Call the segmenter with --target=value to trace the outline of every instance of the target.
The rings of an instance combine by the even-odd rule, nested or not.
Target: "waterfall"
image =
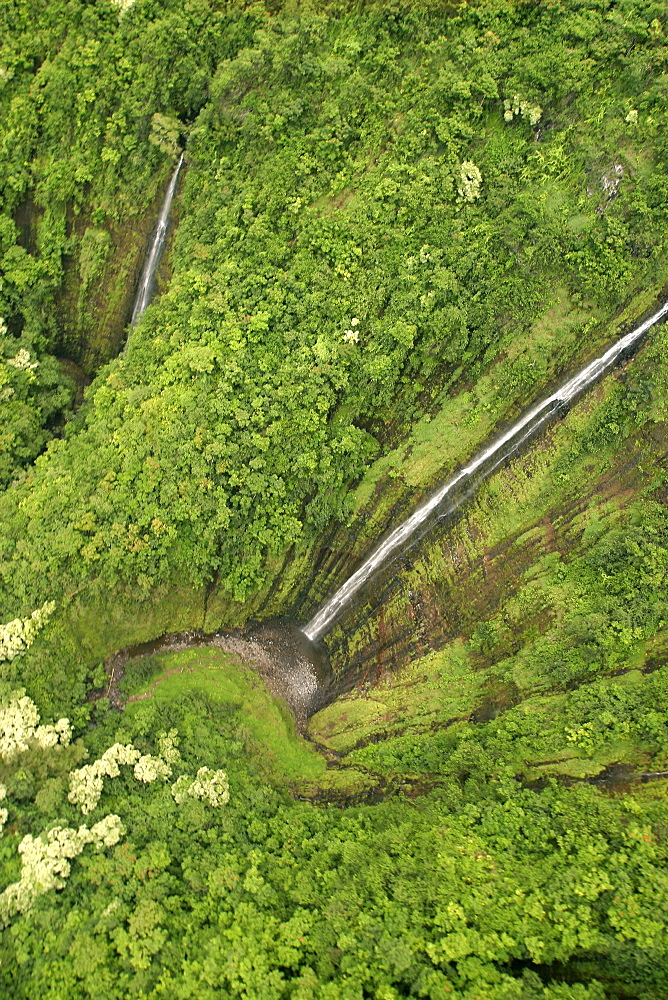
[[[134,304],[131,321],[131,327],[134,327],[149,304],[153,294],[155,276],[165,244],[171,207],[178,179],[184,160],[184,154],[182,153],[169,183],[163,202],[159,218],[148,255],[145,262]]]
[[[648,330],[668,314],[668,301],[659,310],[633,330],[620,338],[602,355],[591,362],[564,383],[551,395],[527,411],[509,428],[478,454],[410,515],[403,523],[387,535],[364,562],[318,611],[302,630],[311,641],[321,638],[351,602],[353,598],[379,570],[401,554],[408,546],[415,543],[437,521],[455,510],[471,492],[505,460],[517,451],[522,444],[541,430],[555,416],[565,413],[573,402],[617,363],[631,353]]]

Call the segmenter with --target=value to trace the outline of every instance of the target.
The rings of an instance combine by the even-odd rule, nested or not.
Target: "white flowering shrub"
[[[118,815],[110,814],[90,829],[84,825],[77,829],[56,827],[36,837],[25,835],[18,848],[22,863],[20,881],[10,884],[0,895],[0,926],[6,926],[12,916],[19,912],[29,911],[36,898],[54,889],[59,889],[63,887],[71,869],[70,861],[81,853],[87,844],[93,844],[96,850],[112,846],[118,843],[125,830]]]
[[[149,754],[140,757],[134,768],[134,775],[136,780],[146,783],[150,783],[159,779],[165,780],[172,775],[172,768],[160,757],[155,757]]]
[[[631,109],[628,113],[625,118],[626,123],[633,125],[636,125],[638,122],[638,109]]]
[[[214,771],[206,767],[201,767],[198,771],[195,780],[188,775],[181,775],[171,788],[172,794],[177,803],[181,804],[189,797],[208,802],[211,806],[216,807],[224,805],[229,801],[229,783],[226,773],[221,770]]]
[[[53,725],[39,726],[40,717],[35,704],[22,689],[10,693],[8,697],[0,698],[0,755],[5,761],[9,761],[17,754],[28,750],[35,745],[43,748],[69,744],[72,734],[72,728],[67,718],[60,719]]]
[[[25,348],[20,348],[15,357],[6,360],[6,364],[22,371],[31,371],[38,367],[39,363],[37,360],[30,362],[30,352]]]
[[[229,800],[229,785],[226,773],[221,770],[213,771],[206,767],[202,767],[198,770],[196,778],[190,789],[190,795],[207,802],[214,807],[225,805]]]
[[[529,121],[530,126],[535,126],[541,118],[543,108],[537,104],[532,104],[528,101],[521,99],[519,94],[515,94],[512,99],[506,99],[504,102],[504,118],[506,122],[510,122],[516,117],[522,117]]]
[[[0,835],[1,835],[8,818],[8,810],[3,807],[0,810]],[[0,782],[0,803],[6,798],[7,792],[6,786]]]
[[[81,811],[85,815],[91,812],[97,805],[101,796],[105,777],[116,778],[120,773],[119,765],[134,765],[140,758],[140,753],[131,744],[125,745],[116,743],[105,751],[101,758],[70,773],[69,778],[70,790],[68,794],[69,801],[81,807]]]
[[[343,339],[344,343],[350,344],[359,342],[359,331],[357,328],[359,325],[359,320],[357,317],[353,317],[350,322],[350,327],[344,334]]]
[[[471,161],[462,161],[460,168],[460,181],[458,187],[458,192],[461,199],[465,201],[471,202],[480,197],[480,189],[482,181],[482,175],[480,169]]]
[[[30,647],[38,633],[55,608],[55,602],[47,601],[38,609],[34,610],[28,618],[24,619],[18,618],[0,626],[0,661],[10,661]]]

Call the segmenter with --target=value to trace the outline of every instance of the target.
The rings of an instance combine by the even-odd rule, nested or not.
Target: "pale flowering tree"
[[[221,770],[213,770],[203,767],[198,770],[196,778],[190,789],[190,795],[207,802],[212,806],[217,807],[227,804],[229,800],[229,785],[226,773]]]
[[[37,898],[53,889],[62,889],[71,870],[70,861],[81,853],[87,844],[93,844],[98,851],[118,843],[125,830],[119,816],[110,813],[91,828],[83,825],[76,829],[57,826],[36,837],[25,835],[18,848],[22,863],[20,881],[10,884],[0,895],[0,926],[5,926],[16,913],[29,911]]]
[[[114,778],[120,774],[119,765],[135,765],[140,758],[140,754],[131,743],[126,745],[116,743],[106,750],[101,758],[70,773],[69,778],[70,790],[67,796],[70,802],[80,806],[84,815],[90,813],[97,805],[101,796],[105,777]]]
[[[112,777],[116,777],[120,773],[117,765],[134,765],[140,756],[140,752],[136,750],[132,744],[122,744],[118,742],[107,749],[102,756],[101,760],[105,762],[110,766],[111,770],[106,772]]]
[[[165,780],[172,775],[172,768],[160,757],[155,757],[149,754],[141,756],[134,767],[134,775],[135,779],[144,783],[151,783],[160,779]]]
[[[10,661],[24,652],[32,645],[36,636],[55,608],[55,602],[47,601],[39,608],[33,611],[30,616],[24,619],[18,618],[0,626],[0,661]]]
[[[510,122],[516,117],[522,117],[529,121],[530,126],[535,126],[541,118],[542,112],[542,107],[537,104],[533,104],[521,98],[519,94],[515,94],[512,99],[506,99],[504,102],[504,118],[506,122]]]
[[[6,364],[22,371],[30,372],[37,368],[40,363],[36,360],[31,362],[30,357],[30,352],[25,348],[20,348],[15,357],[6,360]]]
[[[8,811],[5,807],[0,807],[0,835],[1,835],[8,818]],[[6,798],[7,792],[6,786],[0,782],[0,803]]]
[[[482,181],[482,175],[480,170],[474,162],[470,161],[462,161],[460,168],[460,181],[458,187],[458,192],[461,199],[465,201],[471,202],[480,197],[480,189]]]
[[[359,324],[359,320],[357,317],[353,317],[350,322],[350,328],[346,330],[343,336],[343,342],[349,344],[358,343],[360,334],[358,328]]]
[[[26,696],[24,689],[11,692],[9,696],[0,699],[0,755],[5,761],[9,761],[16,755],[37,746],[42,749],[59,745],[69,745],[72,734],[72,728],[67,718],[62,718],[52,725],[39,725],[40,717],[36,706],[32,700]]]
[[[70,802],[80,806],[82,812],[85,816],[96,807],[102,794],[104,773],[100,773],[99,760],[90,765],[85,765],[81,768],[70,773],[69,780],[70,787],[68,798]]]
[[[133,6],[136,0],[110,0],[119,10],[119,14],[123,14]]]
[[[189,797],[205,801],[213,807],[225,805],[229,800],[229,783],[226,773],[221,770],[212,770],[206,767],[202,767],[198,771],[195,779],[186,774],[180,776],[171,788],[172,794],[177,804],[181,804]]]
[[[40,725],[35,729],[34,738],[37,746],[43,749],[51,748],[59,744],[66,745],[70,743],[72,732],[72,728],[67,718],[62,718],[54,724]]]
[[[37,708],[30,698],[25,695],[24,690],[11,692],[8,700],[3,699],[0,705],[0,755],[6,761],[10,760],[17,754],[28,750],[40,718]]]

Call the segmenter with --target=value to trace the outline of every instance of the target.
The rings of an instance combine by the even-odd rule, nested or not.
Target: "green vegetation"
[[[585,786],[565,789],[550,784],[540,794],[472,770],[465,782],[445,777],[438,791],[411,801],[398,798],[373,806],[325,809],[291,801],[255,765],[258,747],[236,705],[183,687],[178,698],[147,699],[122,715],[110,712],[84,739],[93,757],[113,742],[132,743],[142,752],[153,752],[157,732],[178,728],[184,768],[224,765],[230,781],[230,804],[214,810],[194,799],[178,805],[164,782],[142,787],[126,770],[105,788],[100,805],[86,820],[90,825],[111,812],[121,818],[127,834],[114,849],[74,860],[66,889],[40,897],[29,914],[18,915],[1,937],[3,986],[15,996],[84,997],[167,996],[311,997],[416,996],[599,1000],[606,996],[661,996],[665,990],[665,799],[650,786],[614,799]],[[80,814],[66,799],[66,772],[83,755],[79,742],[60,751],[32,749],[2,770],[10,815],[1,850],[6,880],[16,877],[15,843],[25,832],[81,823]]]
[[[123,693],[131,699],[123,714],[131,717],[142,714],[145,696],[158,703],[177,701],[191,694],[201,695],[213,705],[233,706],[239,728],[244,730],[246,742],[258,764],[275,780],[286,780],[292,784],[302,781],[314,780],[324,771],[324,762],[303,739],[297,736],[293,718],[286,708],[272,699],[257,675],[221,651],[214,648],[196,648],[131,663],[122,684]],[[138,683],[133,682],[133,676],[138,676]]]
[[[0,933],[0,990],[18,1000],[239,999],[244,1000],[658,1000],[668,996],[668,812],[663,781],[640,777],[668,771],[668,512],[668,332],[657,326],[634,362],[608,378],[535,444],[496,472],[451,522],[440,526],[393,567],[327,637],[335,674],[355,676],[357,685],[314,717],[305,735],[250,669],[213,646],[130,660],[120,686],[125,709],[110,708],[104,661],[123,647],[178,630],[226,628],[277,615],[305,619],[388,527],[532,400],[648,312],[668,287],[668,23],[664,4],[652,0],[309,3],[185,0],[7,0],[0,11],[0,617],[11,654],[0,663],[0,702],[22,687],[41,713],[21,751],[0,757],[0,891],[43,873],[32,904],[10,909]],[[186,156],[159,294],[121,351],[142,253],[179,150]],[[92,793],[85,820],[68,778],[115,747],[124,768]],[[229,776],[229,803],[182,792],[203,768]],[[165,778],[164,739],[177,740],[187,779]],[[50,831],[63,885],[38,863]],[[38,631],[25,624],[47,602],[56,606]],[[10,719],[3,748],[22,736]],[[145,761],[133,775],[129,751]]]
[[[364,651],[369,635],[382,634],[385,645],[412,620],[412,631],[420,633],[428,623],[430,643],[442,647],[393,672],[388,668],[362,701],[355,693],[326,708],[310,722],[315,740],[339,752],[339,762],[369,769],[369,782],[436,779],[444,773],[468,773],[472,766],[496,777],[511,774],[531,781],[542,775],[596,776],[609,764],[628,764],[630,771],[666,771],[665,625],[668,615],[665,588],[668,554],[665,503],[666,410],[660,357],[666,352],[665,330],[629,369],[624,382],[614,381],[580,404],[529,453],[516,459],[483,486],[458,522],[434,533],[411,556],[410,563],[394,570],[398,580],[391,595],[349,642],[345,620],[332,638],[336,664],[354,661]]]
[[[34,606],[49,578],[68,633],[85,606],[99,610],[143,599],[146,610],[179,582],[216,589],[214,624],[242,622],[260,605],[295,542],[297,564],[307,566],[323,528],[349,511],[349,489],[373,458],[448,392],[481,428],[450,455],[460,461],[494,422],[508,417],[552,378],[605,340],[622,305],[665,284],[665,124],[662,67],[666,50],[661,8],[624,2],[617,15],[572,5],[463,8],[446,14],[434,7],[294,8],[274,16],[256,5],[216,14],[202,44],[195,43],[207,6],[176,30],[181,3],[137,3],[120,17],[107,0],[98,0],[93,13],[105,26],[75,27],[100,38],[96,59],[115,80],[105,89],[97,84],[80,134],[73,117],[42,104],[54,135],[52,152],[40,162],[64,212],[86,195],[86,204],[145,206],[170,170],[168,119],[181,118],[188,154],[169,288],[134,332],[129,352],[102,370],[68,431],[2,499],[2,606],[13,616]],[[75,73],[74,36],[53,25],[51,4],[40,36],[63,73]],[[73,190],[57,187],[55,162],[73,147],[94,179]],[[102,215],[82,243],[85,279],[106,266]],[[8,79],[5,100],[26,101],[42,67]],[[540,121],[504,117],[504,102],[516,95],[543,109]],[[34,323],[10,269],[6,269],[8,319],[21,309],[26,329]],[[477,199],[460,193],[462,163],[474,162],[483,176]],[[275,603],[289,608],[299,582],[282,588]],[[44,260],[15,245],[24,267]],[[113,54],[120,48],[134,52],[129,67]],[[468,386],[490,373],[476,397]],[[87,93],[64,84],[56,93]]]

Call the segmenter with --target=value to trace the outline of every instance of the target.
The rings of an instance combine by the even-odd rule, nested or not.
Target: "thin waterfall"
[[[602,355],[591,362],[559,387],[555,392],[526,412],[509,428],[478,454],[410,515],[402,524],[387,535],[364,562],[318,611],[301,630],[312,642],[322,637],[350,604],[353,598],[380,570],[423,536],[435,522],[453,512],[473,490],[505,460],[517,451],[521,445],[540,431],[555,416],[565,413],[573,402],[617,363],[632,352],[646,332],[668,314],[668,301],[658,311],[633,330],[620,338]]]
[[[166,191],[156,229],[152,242],[150,250],[145,262],[134,304],[131,321],[131,327],[134,327],[149,304],[153,294],[155,276],[163,251],[167,233],[171,207],[179,176],[184,160],[184,154],[182,153]]]

